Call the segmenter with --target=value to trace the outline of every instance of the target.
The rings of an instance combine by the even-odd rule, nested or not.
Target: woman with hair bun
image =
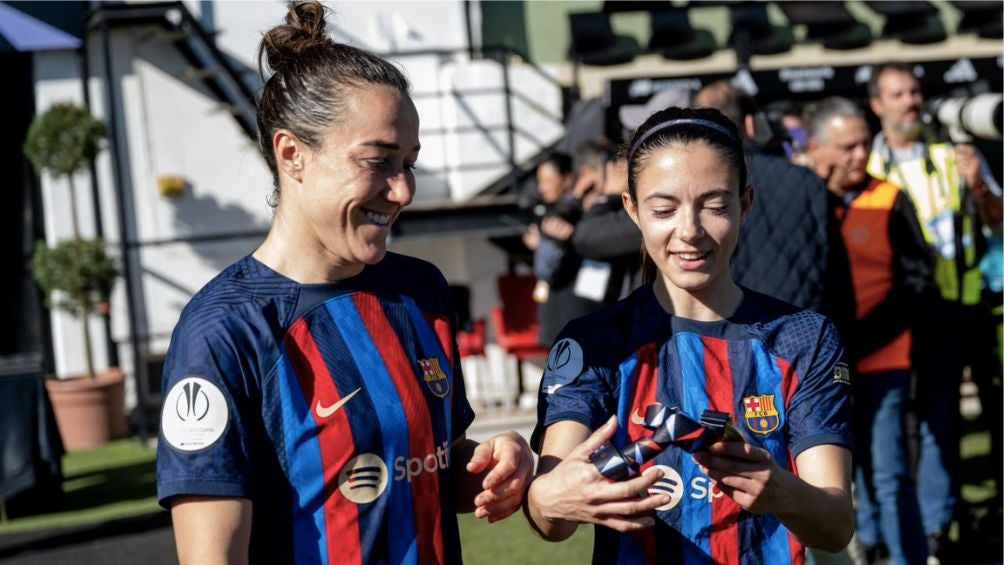
[[[261,151],[274,176],[274,221],[263,245],[213,278],[188,304],[175,328],[164,369],[164,402],[157,462],[159,501],[171,511],[181,563],[460,563],[456,512],[470,512],[491,522],[504,518],[519,508],[534,463],[528,447],[517,433],[500,434],[478,445],[464,436],[474,416],[465,395],[455,339],[454,314],[446,280],[432,264],[386,251],[389,229],[415,193],[414,166],[419,153],[419,119],[404,77],[394,65],[371,53],[332,41],[326,33],[324,6],[312,1],[291,3],[285,23],[267,31],[260,44],[259,63],[265,83],[257,113]]]
[[[609,308],[571,322],[558,337],[547,363],[538,400],[538,424],[531,442],[542,458],[523,505],[533,528],[546,540],[566,540],[581,522],[596,524],[593,563],[802,563],[805,545],[835,552],[847,545],[854,528],[850,494],[850,421],[847,370],[834,326],[828,319],[736,285],[729,266],[742,223],[753,202],[753,188],[747,186],[743,146],[735,126],[717,110],[668,108],[651,116],[636,132],[628,150],[628,191],[622,195],[625,208],[640,230],[653,280]],[[607,441],[620,448],[651,436],[648,407],[674,407],[696,422],[706,409],[727,413],[741,435],[692,454],[672,445],[641,465],[636,477],[609,483],[608,446],[593,456]]]

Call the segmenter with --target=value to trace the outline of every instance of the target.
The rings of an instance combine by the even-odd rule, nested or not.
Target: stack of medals
[[[709,410],[705,410],[697,422],[685,415],[676,407],[666,407],[655,402],[646,408],[643,426],[654,431],[652,435],[638,440],[619,450],[608,442],[598,448],[591,454],[590,459],[605,478],[612,481],[618,481],[638,475],[640,467],[670,446],[676,446],[690,453],[705,450],[712,444],[721,440],[732,441],[744,441],[741,435],[729,422],[730,417],[728,413]]]

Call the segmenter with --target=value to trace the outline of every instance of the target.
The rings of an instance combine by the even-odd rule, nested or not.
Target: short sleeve
[[[592,430],[602,425],[611,416],[612,391],[608,381],[609,371],[591,353],[596,350],[570,325],[560,334],[549,352],[538,395],[538,420],[531,439],[532,448],[539,453],[541,438],[544,430],[553,423],[568,420],[579,422]]]
[[[852,448],[852,438],[850,392],[850,378],[842,347],[834,326],[829,320],[825,320],[821,326],[814,350],[789,402],[788,413],[790,451],[794,457],[810,447],[822,444],[834,444]]]
[[[256,387],[248,384],[256,381],[248,356],[242,353],[240,333],[224,320],[210,321],[203,317],[196,323],[182,321],[175,330],[165,363],[162,390],[164,401],[161,417],[157,457],[157,490],[159,503],[167,508],[169,498],[178,495],[196,495],[251,498],[253,491],[253,430],[260,430],[260,412],[254,399]]]

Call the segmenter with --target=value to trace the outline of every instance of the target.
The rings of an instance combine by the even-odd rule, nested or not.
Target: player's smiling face
[[[413,169],[419,153],[419,117],[410,98],[393,87],[378,85],[345,88],[339,120],[322,136],[320,146],[307,151],[303,161],[302,184],[291,188],[302,191],[299,195],[282,194],[282,204],[295,208],[295,221],[300,221],[307,240],[299,243],[318,246],[320,254],[333,264],[347,267],[378,263],[386,254],[386,243],[391,227],[403,208],[411,202],[415,189]]]
[[[680,291],[699,297],[709,296],[731,283],[729,261],[735,248],[741,224],[751,201],[751,192],[747,190],[741,198],[738,188],[738,174],[716,150],[702,140],[686,144],[675,143],[653,151],[645,160],[637,176],[635,202],[625,198],[626,209],[641,230],[646,250],[656,265],[670,294]]]

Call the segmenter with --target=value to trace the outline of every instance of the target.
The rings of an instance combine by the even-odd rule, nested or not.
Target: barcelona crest
[[[423,373],[423,379],[426,385],[432,393],[438,397],[443,398],[449,393],[449,382],[447,377],[441,367],[437,356],[432,358],[420,359],[418,361]]]
[[[752,432],[765,435],[777,429],[780,422],[779,414],[774,404],[775,394],[767,394],[763,395],[743,397],[744,414],[746,425]]]

